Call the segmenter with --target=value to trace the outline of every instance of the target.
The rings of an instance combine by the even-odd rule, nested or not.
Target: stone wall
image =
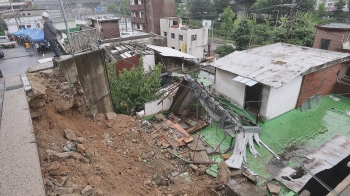
[[[108,78],[105,64],[104,59],[104,55],[102,50],[93,51],[79,54],[68,58],[64,58],[56,63],[62,68],[62,69],[66,79],[69,83],[74,83],[79,81],[85,93],[88,104],[93,114],[105,113],[113,111],[113,106],[110,93]]]

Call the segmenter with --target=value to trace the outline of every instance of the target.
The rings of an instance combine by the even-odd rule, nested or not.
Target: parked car
[[[0,46],[7,48],[5,47],[15,47],[16,45],[16,41],[10,41],[8,37],[6,36],[0,36]]]
[[[0,47],[0,58],[3,58],[4,57],[4,53],[2,49],[2,47]]]

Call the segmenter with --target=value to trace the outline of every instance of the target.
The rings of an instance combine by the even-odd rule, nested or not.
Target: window
[[[167,36],[167,32],[164,32],[164,36]]]
[[[29,12],[28,15],[31,15]]]
[[[174,39],[175,39],[175,34],[173,33],[171,33],[171,38]]]
[[[181,52],[181,49],[178,50]]]
[[[137,29],[140,29],[140,24],[137,24]]]
[[[31,28],[31,25],[27,25],[27,28]]]
[[[183,41],[183,35],[179,35],[179,41]]]
[[[323,39],[322,38],[321,43],[320,49],[328,50],[329,46],[331,40],[327,39]]]
[[[175,49],[175,47],[170,47],[173,49]]]
[[[196,33],[195,35],[191,35],[191,41],[196,41],[197,37]]]

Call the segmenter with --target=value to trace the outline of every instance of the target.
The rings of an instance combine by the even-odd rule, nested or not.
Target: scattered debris
[[[328,96],[335,101],[339,101],[340,99],[332,95]]]
[[[229,182],[231,175],[231,173],[227,165],[224,161],[221,161],[218,165],[218,172],[217,177],[216,181],[217,179],[217,184],[221,185],[225,185]]]
[[[279,184],[275,182],[270,182],[266,184],[268,192],[272,195],[279,195],[281,188]]]
[[[76,137],[73,131],[69,129],[65,129],[64,131],[65,135],[66,138],[71,141],[75,141],[76,139]]]
[[[88,196],[92,195],[94,191],[92,187],[93,186],[87,185],[81,192],[82,196]]]

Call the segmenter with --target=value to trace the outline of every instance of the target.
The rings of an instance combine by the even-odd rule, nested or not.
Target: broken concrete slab
[[[196,138],[194,138],[193,141],[187,144],[189,148],[193,151],[206,151],[207,149],[203,144],[203,143],[200,139]]]
[[[61,153],[59,153],[52,155],[51,155],[50,159],[52,160],[50,161],[55,161],[62,162],[68,159],[69,159],[70,155],[71,157],[72,152],[65,152]]]
[[[65,129],[64,131],[65,135],[66,138],[71,141],[75,141],[76,139],[76,137],[73,131],[69,129]]]
[[[208,155],[207,156],[206,151],[200,151],[196,152],[190,152],[191,158],[194,161],[201,161],[206,162],[210,161]]]
[[[270,182],[266,184],[267,189],[270,194],[273,195],[279,195],[279,194],[281,190],[281,188],[279,184],[275,182]]]
[[[235,181],[236,180],[231,179],[227,184],[226,190],[228,194],[228,195],[237,196],[259,196],[266,195],[266,194],[265,190],[261,187],[254,185],[251,183],[246,183],[240,184]]]
[[[242,175],[242,170],[232,170],[231,173],[231,177],[236,177],[234,176]]]
[[[107,114],[106,112],[106,119],[109,121],[116,120],[117,118],[117,117],[116,113],[112,112],[108,112]]]
[[[84,196],[88,196],[92,195],[94,191],[92,187],[93,186],[88,185],[81,191],[81,195]]]
[[[52,60],[50,57],[51,61],[48,59],[43,59],[41,60],[43,61],[38,60],[38,62],[40,61],[40,63],[32,66],[28,68],[27,72],[31,73],[40,71],[50,69],[52,69],[54,66],[52,62]]]
[[[247,170],[243,170],[245,171],[242,171],[242,175],[246,177],[252,182],[255,184],[257,184],[257,178]]]
[[[82,144],[78,144],[77,147],[77,152],[82,153],[84,153],[86,151],[86,147]]]
[[[55,193],[59,195],[69,194],[73,193],[74,189],[73,188],[63,187],[55,187],[54,190]]]

